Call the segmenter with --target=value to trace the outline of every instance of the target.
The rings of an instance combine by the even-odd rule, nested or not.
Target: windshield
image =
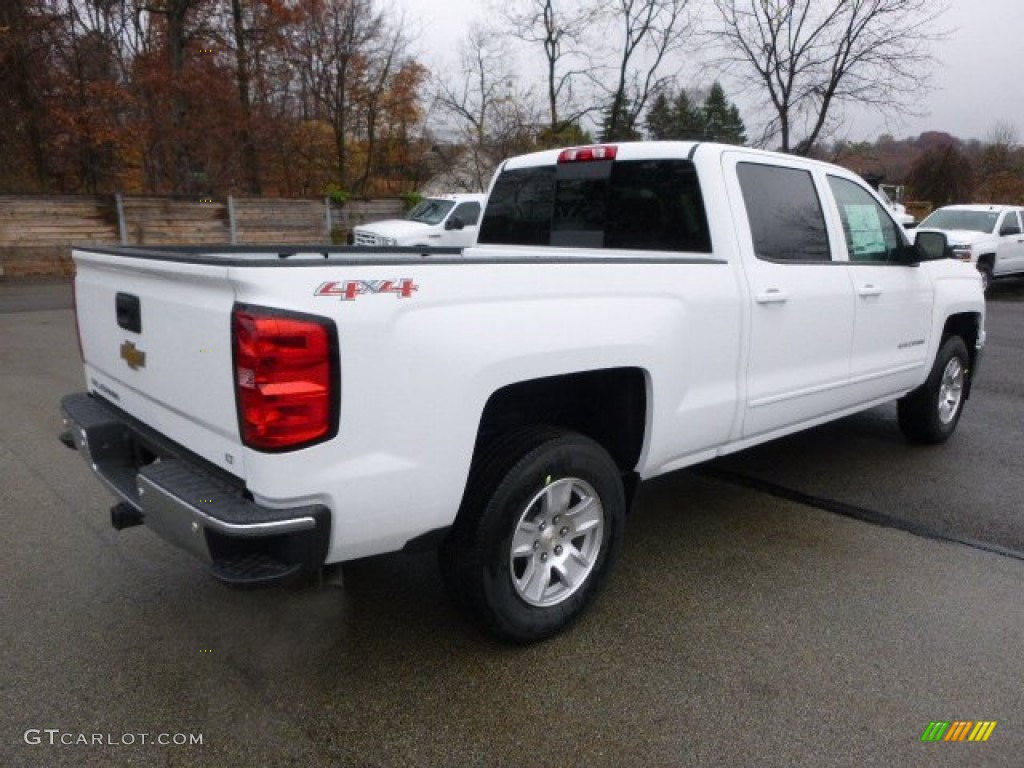
[[[946,209],[939,209],[927,217],[918,227],[925,228],[933,228],[945,230],[966,230],[987,233],[991,233],[994,229],[999,216],[999,211],[977,211]]]
[[[449,200],[433,199],[428,198],[423,200],[408,213],[405,218],[408,220],[415,221],[431,225],[435,225],[441,223],[449,212],[454,207],[454,202]]]

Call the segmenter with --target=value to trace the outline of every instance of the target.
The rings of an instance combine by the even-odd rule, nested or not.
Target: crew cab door
[[[996,231],[999,241],[993,274],[1009,274],[1024,271],[1024,234],[1022,234],[1021,224],[1018,211],[1012,210],[1006,212]]]
[[[854,298],[844,262],[834,260],[820,190],[823,180],[813,166],[795,159],[783,161],[739,152],[723,153],[723,169],[733,204],[735,226],[748,292],[750,333],[742,437],[747,438],[780,430],[842,409],[849,376],[851,342],[854,324]]]
[[[866,402],[910,389],[922,380],[921,370],[928,362],[929,336],[931,331],[934,289],[927,265],[908,263],[907,239],[887,208],[879,203],[868,190],[852,179],[828,173],[827,180],[841,228],[848,262],[847,272],[854,292],[855,322],[851,356],[851,392],[857,401]]]
[[[445,221],[445,231],[442,239],[445,246],[458,247],[468,247],[475,244],[477,237],[478,225],[481,212],[481,203],[473,201],[467,201],[457,205]],[[456,219],[463,225],[460,229],[452,226]]]

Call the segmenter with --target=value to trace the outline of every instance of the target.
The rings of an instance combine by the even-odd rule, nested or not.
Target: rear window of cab
[[[678,159],[660,160],[598,160],[507,170],[500,174],[491,191],[478,237],[479,244],[526,245],[656,251],[710,253],[712,249],[706,214],[695,168],[690,161]]]

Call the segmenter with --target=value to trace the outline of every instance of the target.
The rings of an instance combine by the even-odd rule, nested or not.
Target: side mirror
[[[445,223],[444,229],[449,230],[461,230],[466,226],[461,217],[452,215]]]
[[[950,256],[948,239],[945,233],[941,232],[927,231],[916,232],[915,243],[916,250],[918,251],[920,260],[939,260]]]
[[[1017,236],[1021,234],[1021,230],[1019,226],[1015,225],[1004,225],[1000,230],[999,234],[1004,237],[1009,236]]]

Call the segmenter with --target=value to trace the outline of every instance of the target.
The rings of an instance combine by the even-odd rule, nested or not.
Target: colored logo
[[[384,294],[393,294],[399,299],[411,297],[419,288],[411,278],[401,278],[403,279],[377,280],[335,281],[322,283],[313,294],[319,297],[325,296],[337,297],[344,301],[352,301],[361,295]]]
[[[997,721],[931,721],[925,729],[920,738],[921,742],[936,742],[940,741],[953,742],[983,742],[988,740],[997,724]]]
[[[145,366],[146,362],[146,356],[145,352],[136,348],[133,342],[129,341],[125,341],[120,348],[120,355],[133,371]]]

